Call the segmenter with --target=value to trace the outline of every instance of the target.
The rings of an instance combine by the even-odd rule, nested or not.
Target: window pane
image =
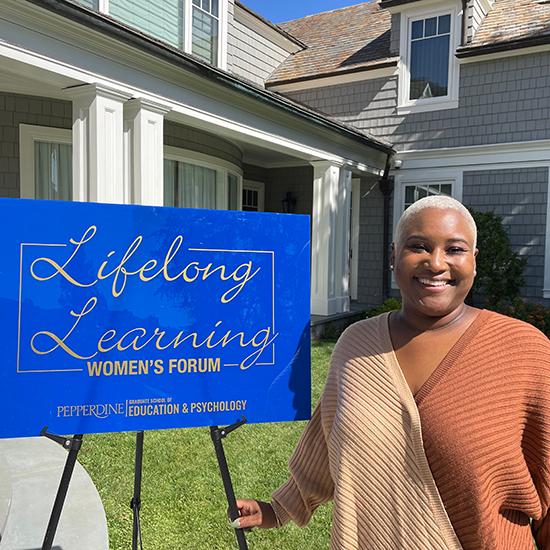
[[[452,184],[442,184],[441,187],[441,194],[449,196],[452,196]]]
[[[193,8],[192,35],[192,53],[204,59],[215,66],[217,62],[218,38],[218,20],[211,16],[196,8]]]
[[[415,200],[415,187],[413,186],[406,186],[405,191],[405,202],[409,204],[412,204]]]
[[[411,33],[412,39],[416,39],[424,37],[423,36],[423,28],[424,22],[425,21],[422,20],[418,21],[414,21],[412,24],[412,29]]]
[[[428,196],[428,190],[427,186],[417,186],[417,200]]]
[[[411,42],[411,66],[410,99],[438,97],[447,95],[449,64],[449,35],[445,35]]]
[[[44,142],[35,142],[35,197],[41,199],[66,200],[72,200],[72,146],[68,144],[64,144]]]
[[[437,18],[433,17],[435,18],[430,18],[425,20],[425,31],[424,36],[426,37],[433,36],[437,34]]]
[[[441,16],[437,19],[439,19],[438,34],[443,34],[450,33],[450,21],[451,23],[450,15],[444,15],[446,16]]]
[[[438,184],[434,185],[430,185],[429,188],[429,194],[432,195],[439,195],[441,186]]]
[[[179,48],[183,48],[183,26],[184,0],[168,0],[145,2],[141,0],[109,0],[109,14],[113,17],[150,35],[167,42]]]
[[[176,181],[177,183],[177,163],[174,161],[164,159],[164,206],[177,206],[175,197],[177,196]]]
[[[219,0],[211,0],[211,14],[217,17],[218,15],[218,4]]]
[[[234,174],[228,173],[228,210],[238,210],[238,178]]]

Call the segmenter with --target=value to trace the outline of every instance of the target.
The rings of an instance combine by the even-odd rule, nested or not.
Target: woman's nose
[[[426,261],[426,267],[435,272],[442,271],[446,268],[445,258],[444,251],[438,250],[439,249],[434,249]]]

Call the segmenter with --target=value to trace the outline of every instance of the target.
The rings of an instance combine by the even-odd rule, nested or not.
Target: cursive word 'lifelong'
[[[77,254],[89,242],[93,239],[97,231],[97,226],[89,226],[80,239],[69,239],[70,244],[75,247],[69,256],[63,263],[59,263],[52,258],[40,257],[34,260],[29,268],[33,278],[39,281],[47,281],[57,276],[61,276],[72,285],[83,288],[93,287],[99,281],[112,278],[111,291],[113,297],[120,297],[125,290],[128,278],[137,276],[141,282],[147,283],[159,277],[168,282],[181,281],[192,283],[199,280],[204,281],[213,276],[218,276],[221,281],[228,281],[236,283],[223,293],[221,297],[221,303],[227,303],[236,298],[250,280],[259,272],[260,268],[253,269],[252,261],[243,262],[233,269],[223,264],[215,266],[212,262],[202,265],[197,261],[191,261],[182,268],[169,269],[181,247],[184,239],[182,235],[177,235],[169,246],[162,263],[155,259],[137,262],[139,267],[134,266],[132,270],[128,265],[140,247],[144,238],[139,234],[128,247],[118,261],[112,258],[115,254],[114,250],[109,251],[97,270],[94,281],[80,281],[72,272],[72,265]]]

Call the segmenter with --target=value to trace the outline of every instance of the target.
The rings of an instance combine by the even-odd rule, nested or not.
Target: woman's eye
[[[427,248],[424,244],[420,243],[414,243],[410,245],[410,248],[415,251],[423,251],[427,250]]]
[[[467,251],[463,248],[459,247],[452,247],[448,249],[448,253],[453,254],[460,254],[465,252]]]

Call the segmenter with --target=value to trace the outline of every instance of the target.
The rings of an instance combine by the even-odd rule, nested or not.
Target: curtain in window
[[[181,162],[169,160],[165,160],[164,167],[164,195],[165,199],[164,204],[168,206],[195,208],[205,208],[216,209],[216,170]]]
[[[72,200],[72,146],[68,144],[64,144],[44,142],[35,142],[35,171],[35,198],[45,199]]]
[[[109,0],[109,14],[121,21],[142,31],[180,48],[183,48],[183,36],[184,0],[153,0],[146,2],[142,0]]]

